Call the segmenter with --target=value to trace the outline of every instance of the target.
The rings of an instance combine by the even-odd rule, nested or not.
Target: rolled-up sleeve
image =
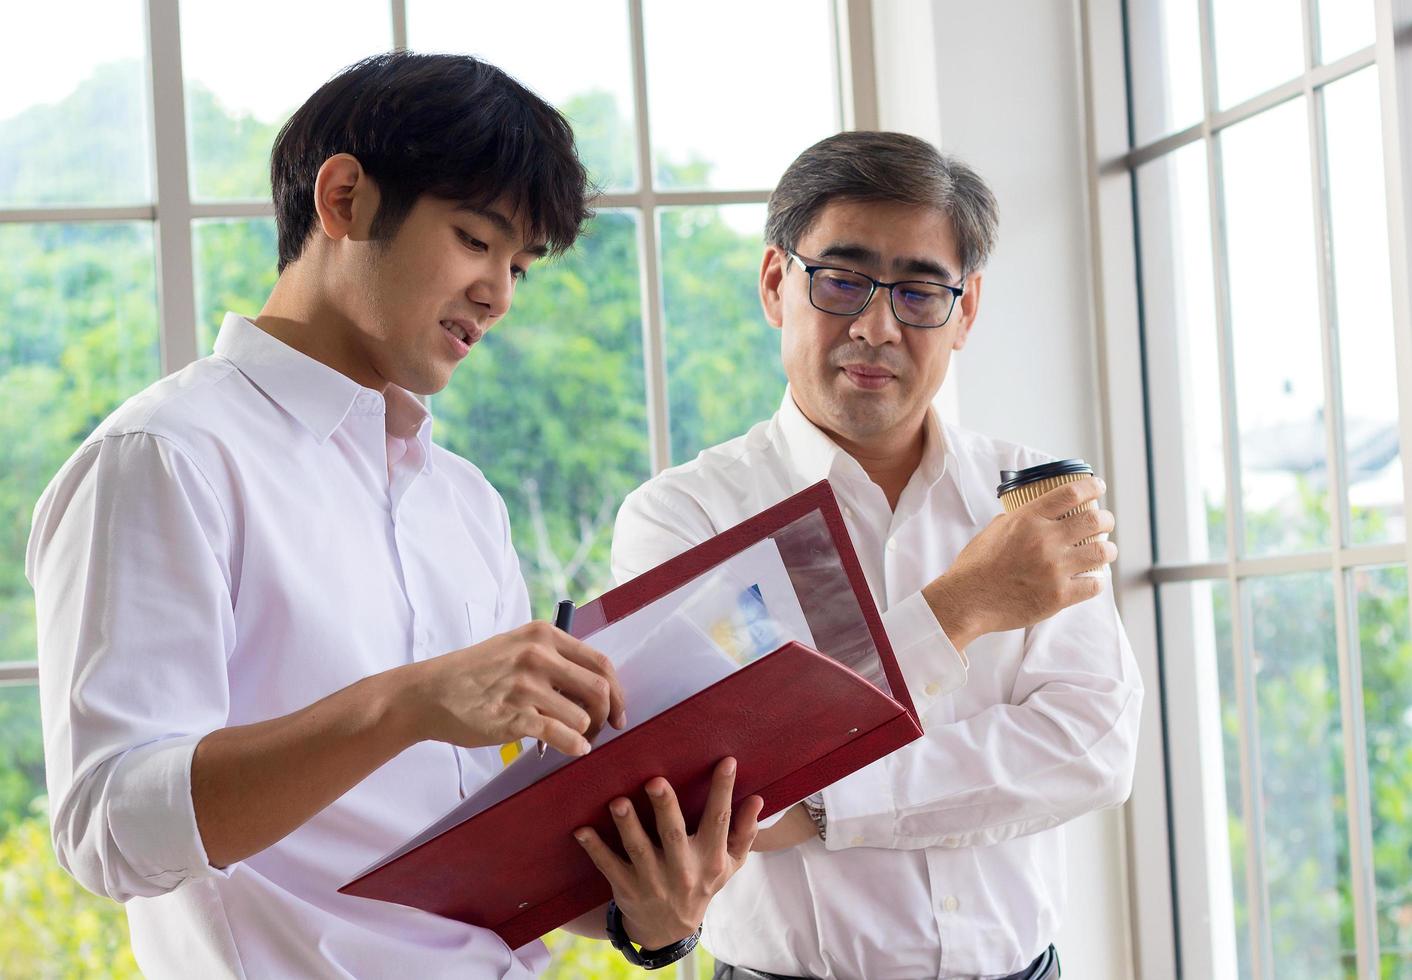
[[[36,595],[40,693],[53,840],[59,862],[88,889],[119,901],[167,892],[188,880],[229,873],[210,866],[196,823],[191,794],[191,761],[199,739],[228,722],[228,659],[234,647],[232,530],[214,490],[187,453],[160,436],[139,432],[105,436],[84,447],[60,472],[37,505],[25,568]]]
[[[1011,700],[950,723],[927,725],[924,738],[824,790],[831,849],[861,846],[909,849],[983,845],[1047,829],[1090,811],[1121,803],[1130,793],[1143,689],[1132,652],[1109,591],[1068,609],[1026,631],[1023,658],[1015,678]]]

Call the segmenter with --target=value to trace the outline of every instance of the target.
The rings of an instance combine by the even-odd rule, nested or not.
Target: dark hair
[[[953,224],[963,275],[982,269],[994,247],[998,228],[998,208],[994,195],[979,175],[962,161],[939,153],[931,144],[907,134],[886,132],[843,132],[827,138],[806,149],[785,171],[769,200],[766,227],[766,242],[793,251],[826,205],[835,200],[892,201],[929,207],[947,214]]]
[[[571,247],[591,213],[587,203],[591,190],[586,171],[576,153],[571,126],[560,113],[498,68],[468,56],[395,52],[370,57],[343,70],[322,86],[292,116],[277,136],[271,155],[271,180],[278,227],[279,272],[299,257],[315,225],[314,186],[318,170],[327,159],[341,152],[354,155],[380,190],[380,204],[371,229],[374,239],[391,239],[422,194],[483,208],[503,196],[527,219],[531,235],[557,254]]]

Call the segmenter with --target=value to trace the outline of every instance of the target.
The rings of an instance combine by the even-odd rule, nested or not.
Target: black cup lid
[[[1053,477],[1072,474],[1093,475],[1093,468],[1081,458],[1075,458],[1049,462],[1017,471],[1011,470],[1002,470],[1000,475],[1002,482],[997,489],[997,496],[1002,496],[1006,493],[1023,486]]]

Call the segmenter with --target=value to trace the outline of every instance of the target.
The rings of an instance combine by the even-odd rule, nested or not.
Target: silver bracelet
[[[808,815],[815,825],[820,840],[826,842],[827,838],[827,818],[822,793],[816,793],[801,801]]]

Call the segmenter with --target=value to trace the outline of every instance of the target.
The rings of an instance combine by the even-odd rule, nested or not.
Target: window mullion
[[[834,0],[834,29],[839,104],[843,113],[842,128],[846,130],[875,130],[879,127],[872,13],[870,0]]]
[[[1236,560],[1244,549],[1244,520],[1230,289],[1228,260],[1225,240],[1223,171],[1221,155],[1213,124],[1218,107],[1213,15],[1210,0],[1201,0],[1199,10],[1205,112],[1202,127],[1206,146],[1213,272],[1220,367],[1221,412],[1225,446],[1226,486],[1227,583],[1231,600],[1231,640],[1234,666],[1235,696],[1239,720],[1240,782],[1247,844],[1245,869],[1252,976],[1263,980],[1272,980],[1272,945],[1268,919],[1259,746],[1249,619],[1245,590],[1236,573]]]
[[[0,662],[0,686],[37,683],[38,677],[38,668],[37,661],[14,661],[12,662]]]
[[[638,164],[640,190],[637,199],[642,210],[639,222],[639,246],[641,250],[641,313],[651,472],[655,475],[671,464],[664,323],[657,235],[657,217],[654,196],[645,46],[643,0],[628,0]]]
[[[1323,355],[1326,451],[1333,560],[1336,652],[1340,693],[1340,715],[1343,746],[1350,879],[1358,976],[1376,976],[1377,952],[1376,903],[1372,860],[1371,803],[1364,745],[1364,716],[1362,708],[1360,652],[1348,572],[1339,557],[1351,543],[1351,519],[1346,490],[1346,447],[1333,254],[1327,144],[1322,91],[1315,90],[1311,73],[1306,71],[1306,111],[1309,134],[1312,200],[1315,231],[1319,308]],[[1313,0],[1303,0],[1307,64],[1312,72],[1318,50],[1316,13]]]
[[[393,50],[402,51],[407,50],[407,31],[406,0],[390,0],[390,10],[392,41]]]
[[[1412,31],[1412,0],[1375,0],[1376,58],[1380,94],[1392,301],[1394,346],[1399,398],[1399,430],[1403,475],[1404,497],[1412,492],[1412,265],[1412,163],[1412,45],[1404,40]],[[1407,535],[1404,545],[1405,557],[1412,569],[1412,535]],[[1412,596],[1412,575],[1408,575],[1409,592]]]
[[[148,0],[149,73],[152,110],[156,188],[156,281],[163,374],[173,372],[197,358],[191,216],[178,0]]]

